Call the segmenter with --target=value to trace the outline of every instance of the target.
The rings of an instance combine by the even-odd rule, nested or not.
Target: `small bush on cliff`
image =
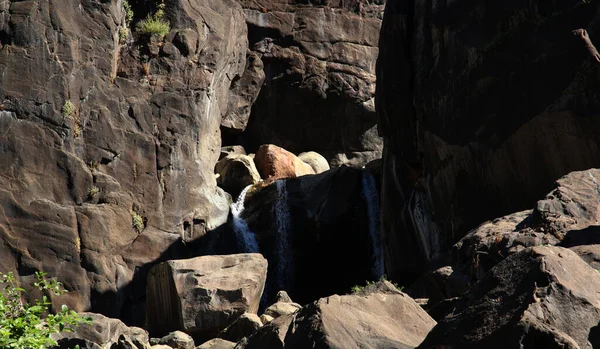
[[[356,285],[351,288],[351,293],[354,294],[362,292],[366,287],[373,285],[377,283],[377,281],[366,281],[366,285]],[[405,288],[403,286],[399,286],[397,283],[393,283],[388,280],[387,280],[386,275],[384,275],[378,280],[381,281],[386,281],[391,282],[394,287],[400,291],[401,291]]]
[[[22,295],[25,290],[17,286],[13,273],[0,274],[0,283],[5,285],[4,291],[0,293],[0,348],[9,348],[22,349],[29,348],[44,349],[53,347],[58,344],[50,335],[66,331],[72,331],[72,327],[76,326],[81,323],[89,323],[91,319],[85,318],[63,305],[60,311],[55,314],[48,314],[50,303],[45,295],[34,304],[30,304],[22,302]],[[34,286],[43,293],[62,294],[66,292],[60,283],[53,279],[47,279],[43,272],[35,272],[38,279]]]
[[[150,36],[155,35],[162,39],[165,35],[169,33],[170,29],[170,22],[164,19],[164,3],[160,3],[157,10],[152,16],[148,15],[144,20],[140,21],[137,27],[138,32],[142,35],[146,35]]]
[[[68,118],[73,116],[75,112],[75,107],[73,103],[69,100],[67,100],[63,105],[62,110],[61,110],[63,118]]]
[[[132,225],[138,232],[138,233],[143,231],[144,227],[145,227],[144,220],[143,216],[132,210],[131,212],[132,220]]]

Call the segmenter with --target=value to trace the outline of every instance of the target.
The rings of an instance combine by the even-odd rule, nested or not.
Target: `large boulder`
[[[174,330],[181,330],[191,335],[199,342],[212,338],[246,312],[251,313],[257,312],[264,287],[267,271],[267,261],[259,254],[238,254],[221,256],[205,256],[182,260],[173,260],[162,263],[152,268],[148,276],[147,293],[147,328],[154,335],[164,334]]]
[[[305,152],[298,155],[298,158],[307,164],[311,166],[315,174],[318,174],[326,171],[330,169],[330,165],[324,157],[316,152],[311,151],[309,152]]]
[[[452,248],[452,262],[454,267],[469,275],[473,281],[481,279],[487,271],[508,256],[532,246],[549,245],[559,245],[567,247],[600,243],[600,231],[597,227],[597,223],[600,218],[600,208],[597,203],[600,198],[600,192],[596,191],[597,185],[596,178],[600,178],[600,169],[591,169],[585,171],[573,172],[559,179],[555,184],[555,189],[548,193],[545,198],[537,202],[534,209],[515,213],[486,222],[471,231]]]
[[[210,340],[197,347],[196,349],[232,349],[235,347],[236,343],[228,341],[223,339],[217,338]]]
[[[0,111],[0,270],[17,272],[26,284],[36,270],[43,270],[62,281],[69,292],[62,300],[72,309],[101,312],[109,316],[126,318],[129,323],[143,324],[144,286],[148,263],[189,254],[181,239],[189,243],[226,222],[229,210],[227,196],[216,187],[213,169],[219,155],[221,116],[225,111],[232,82],[243,74],[246,63],[247,29],[241,7],[234,0],[214,1],[165,0],[165,15],[172,27],[161,46],[136,42],[132,34],[120,41],[119,34],[126,33],[126,14],[121,0],[74,2],[22,1],[0,3],[1,54]],[[144,18],[151,7],[135,7],[137,17]]]
[[[297,313],[275,319],[249,338],[243,345],[238,345],[239,349],[264,348],[286,348],[290,349],[317,348],[345,348],[349,349],[368,348],[414,348],[420,344],[427,334],[436,323],[414,300],[398,290],[387,281],[382,281],[371,290],[368,290],[361,294],[340,296],[336,295],[321,299],[304,307]]]
[[[561,0],[548,8],[542,0],[530,2],[483,2],[476,0],[448,2],[441,6],[414,0],[387,2],[381,33],[377,73],[376,104],[380,131],[385,139],[382,208],[382,222],[386,243],[388,275],[395,279],[412,276],[446,247],[454,243],[482,221],[525,209],[551,189],[554,181],[570,172],[597,166],[600,162],[600,111],[600,95],[589,95],[599,85],[597,50],[591,49],[600,36],[600,18],[597,1],[574,2]]]
[[[218,185],[234,197],[238,195],[246,186],[258,183],[261,179],[253,159],[246,155],[239,154],[241,155],[229,155],[220,160],[215,167],[215,173],[218,174],[217,183]]]
[[[278,144],[295,153],[312,150],[316,151],[337,164],[350,163],[359,167],[371,160],[381,156],[382,142],[377,133],[374,105],[375,83],[375,65],[378,51],[377,47],[383,2],[370,0],[313,2],[301,0],[240,0],[248,23],[250,48],[261,58],[265,73],[265,79],[246,126],[242,121],[238,122],[239,128],[231,133],[231,122],[223,130],[225,142],[232,136],[237,136],[252,152],[262,144],[271,143]],[[239,130],[245,131],[239,136]]]
[[[71,349],[78,345],[82,349],[112,348],[117,349],[150,349],[149,337],[147,332],[140,328],[127,326],[120,320],[106,317],[100,314],[90,313],[81,313],[80,315],[92,319],[91,323],[87,324],[81,324],[75,327],[73,332],[63,332],[54,336],[58,343],[57,349]]]
[[[193,338],[187,334],[183,332],[179,331],[174,331],[163,337],[155,340],[151,340],[151,343],[158,345],[162,345],[167,346],[174,349],[195,349],[195,344]]]
[[[501,262],[488,272],[473,288],[470,292],[461,297],[452,310],[430,333],[419,348],[439,348],[444,346],[454,348],[591,348],[588,338],[591,329],[597,326],[600,320],[600,274],[569,249],[551,246],[544,247],[536,246],[512,255]]]
[[[254,159],[254,160],[263,179],[267,179],[274,180],[284,178],[292,178],[315,173],[312,167],[305,163],[292,153],[280,147],[271,144],[267,144],[261,146],[258,150]]]

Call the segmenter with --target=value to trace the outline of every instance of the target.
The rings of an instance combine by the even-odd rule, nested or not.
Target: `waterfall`
[[[288,196],[284,180],[276,180],[277,194],[277,198],[274,209],[276,221],[277,233],[275,240],[277,265],[277,279],[276,286],[281,290],[289,291],[293,277],[292,254],[290,238],[291,229]]]
[[[233,228],[236,235],[239,250],[240,250],[246,253],[259,253],[259,247],[254,233],[250,229],[246,221],[241,216],[241,214],[244,210],[244,203],[246,195],[252,185],[248,185],[239,195],[235,203],[231,204],[231,210],[233,218]]]
[[[379,279],[384,275],[384,264],[382,244],[380,232],[380,223],[379,198],[375,178],[369,172],[363,171],[362,176],[362,193],[367,206],[367,210],[369,221],[369,237],[372,249],[372,272],[375,278]]]

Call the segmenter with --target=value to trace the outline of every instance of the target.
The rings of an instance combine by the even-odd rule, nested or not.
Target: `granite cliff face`
[[[144,294],[129,284],[140,274],[140,266],[168,256],[172,249],[183,249],[182,242],[191,240],[224,223],[228,214],[228,195],[216,187],[213,168],[219,154],[221,116],[226,113],[231,82],[243,74],[246,59],[247,31],[241,7],[235,1],[166,1],[166,15],[173,27],[160,46],[141,38],[135,42],[130,32],[126,39],[119,37],[126,25],[122,0],[107,1],[84,1],[79,4],[49,1],[5,2],[1,5],[0,95],[3,110],[0,114],[0,262],[2,270],[17,270],[25,283],[35,270],[43,270],[60,279],[70,291],[64,302],[78,310],[89,309],[117,317]]]
[[[438,3],[398,0],[388,2],[382,27],[377,75],[377,107],[380,131],[385,140],[382,209],[384,239],[387,247],[386,260],[389,274],[396,278],[411,275],[439,253],[440,248],[453,243],[481,221],[529,207],[550,188],[555,180],[571,171],[597,166],[600,161],[600,145],[598,109],[600,101],[594,91],[598,88],[598,55],[591,43],[600,37],[597,1],[566,1],[522,3],[513,1],[499,3],[457,2]]]
[[[378,52],[377,47],[383,9],[382,0],[328,1],[241,0],[248,28],[249,42],[252,53],[247,72],[241,80],[254,82],[245,84],[243,96],[223,121],[224,142],[242,142],[249,151],[254,151],[261,145],[267,143],[277,144],[295,153],[316,151],[325,156],[332,165],[347,164],[359,167],[381,156],[382,142],[377,133],[374,104],[375,84],[375,64]],[[264,84],[260,90],[252,88],[264,80]]]

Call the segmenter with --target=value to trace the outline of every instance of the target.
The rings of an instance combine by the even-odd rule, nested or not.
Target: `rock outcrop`
[[[149,273],[147,289],[147,327],[151,334],[164,334],[170,331],[181,330],[191,335],[200,342],[216,337],[218,333],[234,322],[238,317],[246,312],[256,314],[263,291],[267,272],[267,261],[259,254],[240,254],[223,256],[205,256],[184,260],[173,260],[156,265]]]
[[[427,334],[436,323],[415,301],[386,281],[380,283],[373,289],[358,295],[333,296],[321,299],[304,307],[297,313],[275,319],[249,338],[247,342],[236,347],[241,349],[262,348],[287,348],[291,349],[316,348],[407,348],[414,348],[420,344]]]
[[[81,324],[75,327],[73,332],[65,332],[54,336],[58,343],[57,349],[71,349],[78,345],[82,349],[108,348],[121,349],[150,349],[149,337],[147,332],[140,328],[127,326],[120,320],[106,317],[102,315],[93,313],[84,313],[79,314],[92,320],[91,324]]]
[[[546,197],[538,202],[533,210],[519,212],[484,223],[470,232],[453,247],[453,265],[474,280],[481,279],[485,273],[502,260],[512,254],[533,246],[548,245],[558,245],[568,247],[600,243],[600,231],[597,226],[600,219],[600,208],[598,204],[600,189],[598,182],[600,178],[600,169],[591,169],[585,171],[573,172],[563,177],[556,182],[556,188],[549,193]]]
[[[234,1],[165,1],[165,15],[172,29],[159,46],[130,34],[120,41],[120,34],[126,34],[126,14],[121,1],[52,2],[41,0],[25,2],[5,2],[0,5],[0,63],[2,74],[0,85],[0,249],[0,268],[4,271],[16,271],[26,280],[38,269],[61,280],[69,291],[64,301],[72,309],[97,311],[113,317],[122,316],[135,324],[143,321],[145,265],[177,253],[181,240],[191,241],[224,223],[228,213],[228,196],[216,187],[213,169],[219,155],[221,114],[225,114],[231,82],[242,75],[246,64],[247,32],[241,7]],[[141,6],[136,9],[136,18],[144,18],[148,9]]]
[[[360,166],[373,159],[381,156],[382,141],[377,134],[374,105],[375,83],[375,63],[378,51],[377,47],[383,2],[370,0],[317,2],[273,0],[240,0],[248,23],[250,47],[258,58],[252,67],[264,66],[265,79],[248,121],[237,116],[235,124],[226,119],[223,130],[225,142],[242,140],[249,150],[253,151],[265,143],[277,144],[295,153],[313,150],[323,155],[334,165],[345,163]],[[249,76],[255,76],[254,81],[258,81],[257,73],[252,72]]]
[[[600,287],[600,274],[589,266],[573,252],[566,248],[549,246],[545,247],[536,246],[510,256],[493,268],[475,285],[471,291],[459,299],[451,313],[438,323],[419,348],[438,348],[442,347],[461,348],[593,348],[589,341],[590,331],[597,326],[600,319],[600,296],[597,291]]]
[[[153,339],[150,341],[156,345],[161,345],[166,346],[170,348],[177,349],[195,349],[195,343],[192,337],[185,333],[180,331],[174,331],[163,337],[158,339]]]
[[[249,313],[244,313],[239,317],[230,325],[221,332],[217,337],[233,342],[237,342],[243,338],[249,336],[258,330],[263,324],[258,315]]]
[[[385,140],[382,207],[383,229],[387,243],[386,260],[389,276],[395,279],[412,277],[445,247],[454,243],[480,222],[530,207],[539,197],[550,190],[554,181],[572,171],[590,168],[600,163],[600,119],[598,115],[599,98],[592,93],[598,85],[598,64],[596,55],[590,46],[600,35],[597,1],[560,1],[550,8],[537,0],[532,3],[513,2],[485,3],[474,1],[446,3],[442,6],[411,0],[387,1],[382,27],[378,62],[376,104],[380,131]]]

